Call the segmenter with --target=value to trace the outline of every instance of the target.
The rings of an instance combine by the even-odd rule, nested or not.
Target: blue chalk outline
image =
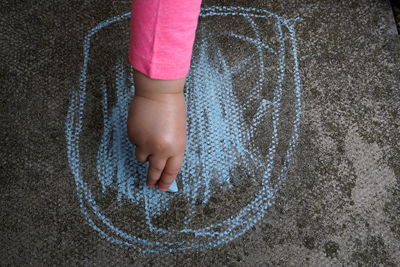
[[[70,104],[65,121],[68,162],[74,177],[81,210],[87,224],[99,233],[105,239],[113,243],[133,247],[142,252],[162,254],[191,249],[208,249],[230,241],[240,236],[256,224],[265,214],[267,208],[273,204],[275,193],[279,188],[285,177],[299,138],[299,131],[301,111],[301,84],[299,72],[299,65],[297,55],[297,39],[294,27],[296,21],[301,21],[301,17],[289,19],[281,17],[262,9],[251,8],[214,6],[201,9],[200,17],[215,16],[242,16],[248,19],[253,27],[257,26],[250,18],[272,18],[276,21],[277,35],[280,45],[277,53],[279,57],[279,76],[272,103],[262,99],[259,109],[264,110],[268,104],[272,109],[272,127],[273,131],[271,145],[268,150],[268,163],[262,179],[262,186],[255,198],[249,203],[235,216],[231,216],[224,221],[199,229],[185,229],[173,231],[176,233],[194,233],[194,240],[170,242],[152,241],[130,235],[112,224],[109,218],[105,216],[97,205],[87,184],[83,179],[80,157],[79,140],[83,124],[83,114],[86,95],[86,84],[88,65],[90,58],[89,53],[90,43],[94,35],[101,29],[121,20],[130,18],[130,12],[124,14],[102,22],[89,31],[84,41],[84,58],[80,78],[80,90],[70,90]],[[291,42],[291,52],[294,62],[293,66],[295,89],[295,117],[293,121],[292,134],[279,177],[277,186],[274,190],[268,182],[272,171],[276,147],[278,143],[278,129],[281,97],[285,71],[285,49],[283,25],[289,30],[289,38]],[[250,42],[256,46],[259,52],[265,49],[274,54],[274,50],[256,39],[240,36],[234,33],[226,33],[236,38]],[[250,104],[250,100],[257,99],[261,86],[256,90],[252,90],[245,108]],[[145,186],[142,191],[147,206],[150,200],[147,196],[152,193]],[[264,77],[263,62],[261,58],[260,62],[261,66],[259,84],[262,85]],[[263,112],[258,112],[254,119],[254,126],[259,123]],[[172,234],[164,229],[151,229],[160,233]],[[150,214],[146,214],[148,223]],[[217,230],[226,227],[223,232]],[[206,236],[209,240],[204,241]]]

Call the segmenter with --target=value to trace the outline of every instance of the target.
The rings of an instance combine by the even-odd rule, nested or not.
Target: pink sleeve
[[[201,0],[132,0],[129,55],[129,62],[134,69],[154,79],[159,79],[170,80],[183,78],[188,74],[190,67],[193,46],[200,12]]]

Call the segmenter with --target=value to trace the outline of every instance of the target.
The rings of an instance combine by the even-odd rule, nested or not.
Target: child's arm
[[[182,78],[188,74],[197,25],[200,12],[201,0],[132,0],[131,35],[129,54],[129,60],[133,68],[151,78],[158,79],[170,80]]]
[[[193,45],[200,11],[201,0],[132,0],[131,41],[129,52],[129,60],[134,70],[135,96],[129,108],[128,119],[128,135],[132,143],[136,144],[136,158],[143,162],[148,160],[150,164],[148,169],[147,186],[152,187],[157,185],[160,191],[166,191],[175,179],[183,161],[186,141],[186,107],[183,92],[186,76],[189,71]]]

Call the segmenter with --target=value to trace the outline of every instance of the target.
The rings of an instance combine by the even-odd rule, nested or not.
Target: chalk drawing
[[[116,100],[115,105],[109,110],[107,88],[104,78],[99,89],[102,94],[103,129],[96,157],[96,171],[102,194],[106,195],[111,190],[116,193],[116,201],[122,209],[126,202],[143,207],[146,225],[148,232],[154,234],[154,239],[139,237],[116,226],[97,203],[88,182],[83,176],[83,166],[80,156],[80,135],[83,128],[84,107],[86,98],[88,66],[91,59],[89,51],[94,36],[102,29],[110,25],[130,18],[130,12],[102,22],[88,32],[83,44],[83,65],[81,70],[79,90],[70,90],[70,102],[65,123],[68,160],[75,182],[81,210],[86,222],[105,239],[113,243],[136,248],[140,252],[162,254],[193,249],[209,249],[233,240],[247,231],[263,218],[268,208],[273,204],[275,194],[285,180],[287,172],[299,138],[299,132],[301,109],[301,86],[295,25],[302,18],[284,18],[262,9],[225,6],[214,6],[201,9],[200,17],[221,16],[238,16],[251,26],[253,36],[244,36],[234,32],[205,33],[203,38],[195,44],[199,52],[193,54],[191,67],[185,87],[185,97],[187,105],[187,140],[185,156],[179,175],[180,188],[177,193],[163,193],[145,186],[148,163],[140,163],[135,158],[135,146],[131,144],[127,136],[127,118],[128,106],[134,95],[134,84],[131,69],[127,72],[122,63],[117,61],[116,67],[115,88]],[[259,189],[252,199],[237,213],[219,222],[195,228],[191,227],[198,203],[206,204],[218,189],[226,192],[238,185],[240,177],[234,177],[230,174],[239,163],[252,174],[257,167],[262,170],[261,175],[248,178]],[[290,136],[275,186],[270,185],[276,152],[279,142],[279,127],[282,96],[284,89],[294,94],[293,109],[295,113],[291,122]],[[225,35],[247,42],[254,46],[254,53],[234,66],[230,65],[215,42],[217,34]],[[170,209],[171,201],[178,196],[183,197],[188,200],[189,205],[182,224],[179,229],[164,229],[153,224],[154,217]],[[241,79],[248,77],[256,68],[258,72],[256,86],[250,89],[246,101],[241,104],[234,90],[234,81],[239,73]],[[251,145],[257,127],[263,123],[268,123],[272,133],[266,157]],[[278,46],[272,47],[262,41],[262,31],[256,23],[256,17],[272,21]],[[265,88],[265,81],[268,77],[265,68],[265,59],[267,54],[276,55],[276,79],[274,88]],[[293,75],[293,88],[283,88],[286,75],[288,49],[292,58],[291,71]],[[221,68],[216,67],[209,59],[210,45],[216,53]],[[246,120],[244,114],[248,108],[258,105],[252,120]],[[262,98],[262,90],[273,90],[273,99]],[[264,120],[268,113],[271,118],[270,122]],[[190,234],[185,237],[176,238],[180,234]],[[161,241],[161,236],[170,238],[166,241]]]

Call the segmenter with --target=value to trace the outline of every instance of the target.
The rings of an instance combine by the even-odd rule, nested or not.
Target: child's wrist
[[[174,80],[167,80],[153,79],[142,73],[138,71],[134,70],[135,95],[139,95],[146,94],[146,95],[153,94],[161,95],[166,94],[182,94],[185,85],[186,77],[180,79]]]

